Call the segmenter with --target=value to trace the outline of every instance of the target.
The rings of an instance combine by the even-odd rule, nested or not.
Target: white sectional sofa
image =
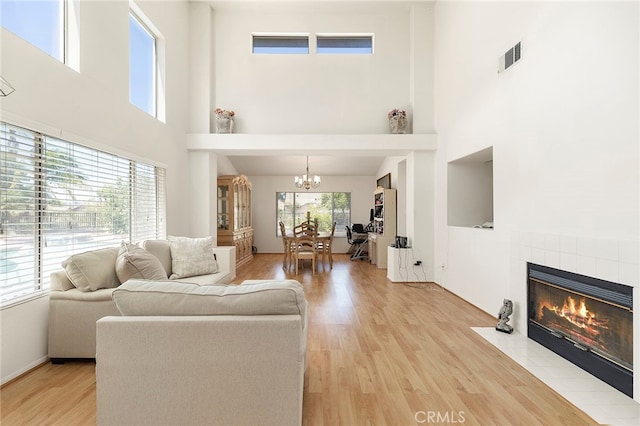
[[[236,275],[235,247],[212,247],[217,263],[216,271],[181,278],[172,267],[177,265],[172,257],[172,242],[165,240],[145,240],[136,247],[128,245],[92,251],[73,256],[63,263],[64,269],[51,274],[51,287],[49,307],[48,354],[53,363],[75,358],[94,358],[96,351],[96,321],[103,317],[120,315],[112,300],[112,293],[120,284],[130,278],[148,278],[160,280],[168,280],[173,276],[172,282],[183,282],[206,285],[231,283]],[[196,257],[185,261],[199,261]],[[173,243],[182,241],[177,236]]]
[[[306,363],[307,305],[302,286],[295,280],[273,281],[253,281],[231,286],[202,286],[161,282],[130,280],[112,292],[120,316],[104,317],[97,322],[96,379],[97,387],[97,425],[300,425],[302,420],[303,391]]]

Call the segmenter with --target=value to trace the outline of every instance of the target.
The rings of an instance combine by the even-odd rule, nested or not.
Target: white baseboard
[[[19,370],[14,372],[8,376],[4,377],[0,380],[0,385],[3,385],[19,377],[20,376],[25,374],[39,366],[49,361],[48,355],[41,358],[33,362]]]

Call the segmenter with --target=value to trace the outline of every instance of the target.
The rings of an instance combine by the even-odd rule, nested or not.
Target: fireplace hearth
[[[632,287],[530,263],[528,263],[528,337],[534,340],[631,397],[633,397],[633,312]]]

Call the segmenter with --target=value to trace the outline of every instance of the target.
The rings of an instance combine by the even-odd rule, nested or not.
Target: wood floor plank
[[[591,425],[595,422],[474,332],[471,327],[495,326],[495,319],[433,283],[403,284],[387,282],[386,270],[378,269],[364,261],[350,261],[347,255],[334,255],[334,269],[319,270],[314,276],[308,266],[299,276],[283,271],[281,255],[257,254],[251,262],[238,270],[236,284],[246,279],[297,279],[302,283],[309,304],[308,367],[305,377],[303,415],[303,424],[318,426],[351,425],[403,425],[457,423],[473,425],[546,425],[550,424]],[[95,362],[70,362],[63,365],[45,364],[0,389],[0,424],[6,425],[95,425]]]

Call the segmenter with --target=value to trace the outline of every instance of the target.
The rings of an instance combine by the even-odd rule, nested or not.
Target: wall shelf
[[[384,156],[405,155],[417,151],[433,151],[437,149],[437,135],[432,134],[301,134],[239,134],[187,134],[187,149],[191,151],[212,151],[228,155],[256,155],[267,154],[276,152],[288,155],[312,155],[316,154],[333,155],[354,155],[363,156],[363,151],[372,156]]]

